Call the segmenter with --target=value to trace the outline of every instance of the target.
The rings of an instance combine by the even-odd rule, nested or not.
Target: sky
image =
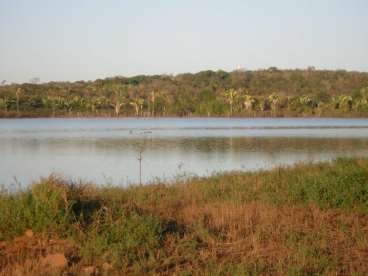
[[[283,69],[302,68],[314,66],[318,69],[341,69],[363,71],[368,71],[368,0],[184,0],[4,0],[0,0],[0,82],[5,79],[9,82],[26,82],[36,77],[43,81],[64,81],[87,80],[116,76],[130,76],[142,74],[176,74],[186,72],[197,72],[203,70],[225,70],[230,71],[240,67],[251,70],[266,68],[273,66]]]

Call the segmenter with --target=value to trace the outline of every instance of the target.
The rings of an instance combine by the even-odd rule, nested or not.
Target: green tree
[[[216,95],[214,91],[212,90],[206,89],[202,91],[201,91],[196,101],[198,102],[196,113],[200,115],[202,115],[211,116],[214,112],[215,114],[216,99]]]
[[[160,92],[155,94],[155,114],[160,114],[164,116],[167,115],[167,107],[170,103],[170,98],[166,96],[166,93]]]
[[[3,109],[6,113],[8,110],[8,104],[7,97],[3,97],[5,98],[0,98],[0,109]]]

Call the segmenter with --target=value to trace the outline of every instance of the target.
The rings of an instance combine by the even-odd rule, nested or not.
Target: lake
[[[190,176],[208,176],[215,173],[235,170],[248,171],[267,169],[277,166],[291,165],[298,162],[314,162],[330,160],[340,157],[368,157],[368,119],[345,119],[263,118],[247,119],[227,118],[197,118],[185,119],[175,118],[143,119],[128,118],[124,119],[0,119],[0,184],[7,186],[18,185],[25,186],[40,178],[54,173],[67,179],[91,181],[101,184],[126,185],[140,183],[140,163],[139,159],[141,154],[141,183],[148,183],[159,179],[168,182],[178,178],[184,178]]]

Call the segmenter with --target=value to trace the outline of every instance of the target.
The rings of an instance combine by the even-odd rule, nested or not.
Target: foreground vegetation
[[[343,70],[333,71],[319,71],[312,68],[305,70],[279,70],[275,68],[270,68],[266,70],[251,71],[237,70],[232,72],[218,71],[205,71],[194,74],[139,76],[129,78],[117,77],[94,81],[64,82],[53,82],[42,84],[27,83],[0,86],[0,117],[105,116],[142,116],[146,117],[161,116],[241,116],[245,117],[268,116],[315,116],[368,117],[368,73],[358,72],[348,72]]]
[[[0,197],[0,274],[53,275],[57,273],[66,274],[156,274],[259,275],[263,274],[290,275],[312,275],[316,274],[339,275],[368,275],[368,159],[340,159],[335,162],[312,165],[300,165],[290,168],[281,168],[270,171],[251,173],[233,173],[204,178],[196,178],[168,185],[158,183],[146,186],[124,188],[114,187],[99,187],[89,184],[68,182],[51,176],[36,183],[28,189],[14,194],[3,191]],[[66,257],[68,263],[57,270],[43,265],[42,258],[51,253],[59,253]]]

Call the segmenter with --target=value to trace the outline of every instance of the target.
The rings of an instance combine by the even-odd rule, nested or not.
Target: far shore
[[[334,114],[322,116],[304,115],[286,115],[271,116],[266,114],[262,116],[217,116],[213,115],[209,116],[199,116],[195,115],[191,116],[176,116],[172,115],[164,116],[116,116],[107,114],[105,115],[78,115],[74,114],[70,115],[66,115],[66,114],[54,116],[36,115],[30,115],[26,114],[5,116],[0,113],[0,120],[3,119],[206,119],[210,118],[225,119],[255,119],[259,118],[266,119],[289,118],[306,118],[311,119],[326,118],[349,119],[368,119],[367,114],[345,114],[347,115],[340,114],[338,115]]]

